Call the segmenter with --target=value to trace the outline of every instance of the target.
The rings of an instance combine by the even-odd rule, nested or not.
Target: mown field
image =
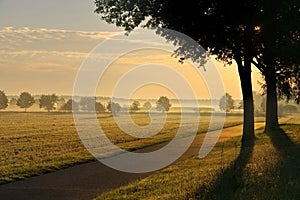
[[[0,183],[5,183],[57,170],[81,163],[95,160],[85,148],[80,140],[75,128],[72,113],[27,113],[5,112],[0,112]],[[99,122],[107,136],[116,144],[125,149],[132,150],[137,149],[154,144],[168,141],[173,138],[180,124],[180,114],[173,113],[168,115],[165,125],[159,133],[152,137],[144,139],[136,138],[122,132],[117,126],[113,118],[108,114],[98,114]],[[139,113],[131,115],[133,120],[137,125],[147,125],[150,121],[149,115]],[[242,123],[242,116],[227,116],[225,123],[225,127],[234,126]],[[206,132],[210,121],[210,115],[201,116],[198,133],[202,133]],[[189,125],[188,123],[183,125],[188,131]],[[190,123],[194,123],[192,119]]]
[[[283,124],[280,129],[268,134],[263,133],[263,128],[256,131],[256,137],[255,146],[247,148],[240,153],[240,137],[236,137],[223,143],[218,143],[210,154],[205,159],[192,158],[179,162],[153,174],[146,178],[135,181],[127,185],[111,191],[104,193],[96,198],[97,200],[110,199],[126,199],[130,200],[147,199],[179,199],[261,199],[265,200],[274,199],[287,199],[296,200],[300,199],[300,116],[292,118]]]

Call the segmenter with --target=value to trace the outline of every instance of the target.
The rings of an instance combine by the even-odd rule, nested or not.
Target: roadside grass
[[[293,119],[281,126],[281,130],[274,131],[273,133],[268,135],[263,133],[263,128],[257,130],[256,139],[254,147],[245,151],[247,155],[243,155],[245,162],[243,166],[238,164],[240,147],[240,137],[235,137],[228,141],[222,143],[218,143],[210,154],[205,159],[192,158],[179,162],[164,169],[156,172],[143,179],[135,181],[127,185],[102,194],[96,198],[97,200],[110,199],[180,199],[251,199],[300,199],[300,134],[300,123],[299,119]]]
[[[73,165],[93,160],[91,156],[81,143],[75,129],[73,119],[71,114],[26,113],[6,113],[2,112],[0,116],[0,182],[3,183],[9,182],[61,169]]]
[[[72,113],[27,113],[5,112],[0,112],[0,184],[6,183],[58,170],[82,163],[95,160],[90,153],[84,147],[78,135],[74,123]],[[173,138],[179,125],[179,120],[180,114],[173,113],[168,116],[165,126],[158,134],[153,137],[142,139],[138,139],[123,133],[116,125],[111,115],[107,114],[102,114],[98,115],[99,121],[106,134],[114,143],[127,150],[133,150],[168,141]],[[238,125],[242,123],[242,116],[235,115],[231,116],[229,115],[226,119],[224,127],[228,127]],[[145,114],[132,114],[132,118],[140,125],[149,123],[149,117]],[[198,133],[202,133],[206,132],[210,118],[209,114],[200,118],[202,119],[199,125]]]

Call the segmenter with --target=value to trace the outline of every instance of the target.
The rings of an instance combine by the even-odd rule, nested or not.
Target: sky
[[[0,90],[4,90],[7,95],[17,95],[24,91],[36,94],[55,93],[59,95],[71,95],[79,68],[84,65],[84,61],[91,56],[91,51],[107,40],[114,40],[115,42],[105,47],[106,52],[101,54],[103,60],[116,57],[117,52],[109,50],[132,44],[127,42],[122,29],[108,24],[101,20],[100,16],[94,13],[95,8],[93,0],[25,0],[0,0]],[[202,77],[194,73],[195,68],[187,62],[180,65],[175,58],[170,56],[170,52],[145,49],[127,53],[114,60],[102,76],[97,87],[97,95],[109,96],[121,77],[130,72],[138,65],[162,65],[170,67],[183,76],[191,86],[198,98],[210,98],[209,92],[205,79],[214,79],[215,77]],[[225,90],[236,99],[241,99],[240,82],[235,64],[227,67],[211,58],[212,64],[216,66],[221,76]],[[134,98],[157,98],[163,94],[172,98],[176,96],[167,86],[163,87],[156,84],[149,84],[141,87],[128,89]],[[261,87],[257,83],[261,78],[258,71],[253,68],[253,84],[254,90],[259,91]],[[184,90],[183,84],[178,83],[178,90]],[[139,80],[143,76],[135,76],[133,80]],[[130,83],[123,83],[123,87],[129,87]],[[163,45],[159,39],[156,47]],[[155,72],[164,77],[164,73]],[[146,43],[141,38],[141,43]],[[114,37],[121,34],[121,37]]]

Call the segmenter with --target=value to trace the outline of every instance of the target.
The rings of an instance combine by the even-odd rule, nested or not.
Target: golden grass
[[[102,194],[96,198],[100,200],[111,199],[133,200],[134,199],[174,199],[178,200],[189,199],[280,199],[300,199],[300,159],[300,127],[299,118],[291,120],[281,127],[283,130],[274,131],[270,136],[263,133],[263,128],[257,131],[255,145],[252,152],[249,150],[249,158],[241,169],[237,166],[235,162],[238,156],[240,147],[240,137],[237,137],[223,143],[218,143],[210,154],[205,159],[192,158],[179,162],[153,174],[146,178],[135,181],[127,185]],[[297,121],[298,123],[292,124]]]
[[[64,168],[77,164],[95,160],[84,147],[77,134],[74,124],[72,114],[68,113],[24,113],[0,112],[0,183],[5,183]],[[179,124],[179,114],[172,114],[168,115],[167,123],[160,133],[150,138],[142,139],[138,139],[123,133],[116,125],[112,117],[108,114],[102,114],[97,116],[99,117],[99,122],[107,135],[113,142],[123,148],[131,150],[167,141],[173,138]],[[241,116],[230,116],[226,118],[225,128],[243,123]],[[133,114],[132,116],[137,124],[145,124],[149,123],[149,118],[147,114]],[[206,132],[210,118],[209,116],[203,116],[201,120],[199,127],[198,133]]]

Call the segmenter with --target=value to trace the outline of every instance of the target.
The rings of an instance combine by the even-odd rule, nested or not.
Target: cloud
[[[88,51],[95,47],[98,43],[111,36],[119,32],[97,32],[75,31],[52,29],[38,28],[40,29],[31,29],[27,27],[19,28],[18,29],[11,27],[5,27],[0,30],[0,37],[1,49],[4,50],[11,51],[15,50],[19,51],[20,49],[27,50],[40,50],[63,51],[76,51],[83,52]]]
[[[26,27],[21,28],[5,27],[0,30],[0,41],[1,45],[0,50],[0,66],[1,70],[12,68],[11,70],[19,70],[24,72],[33,71],[47,72],[61,70],[71,70],[65,66],[70,66],[74,68],[78,68],[91,50],[102,41],[111,36],[119,32],[98,32],[76,31],[52,29],[41,28],[33,29]]]

